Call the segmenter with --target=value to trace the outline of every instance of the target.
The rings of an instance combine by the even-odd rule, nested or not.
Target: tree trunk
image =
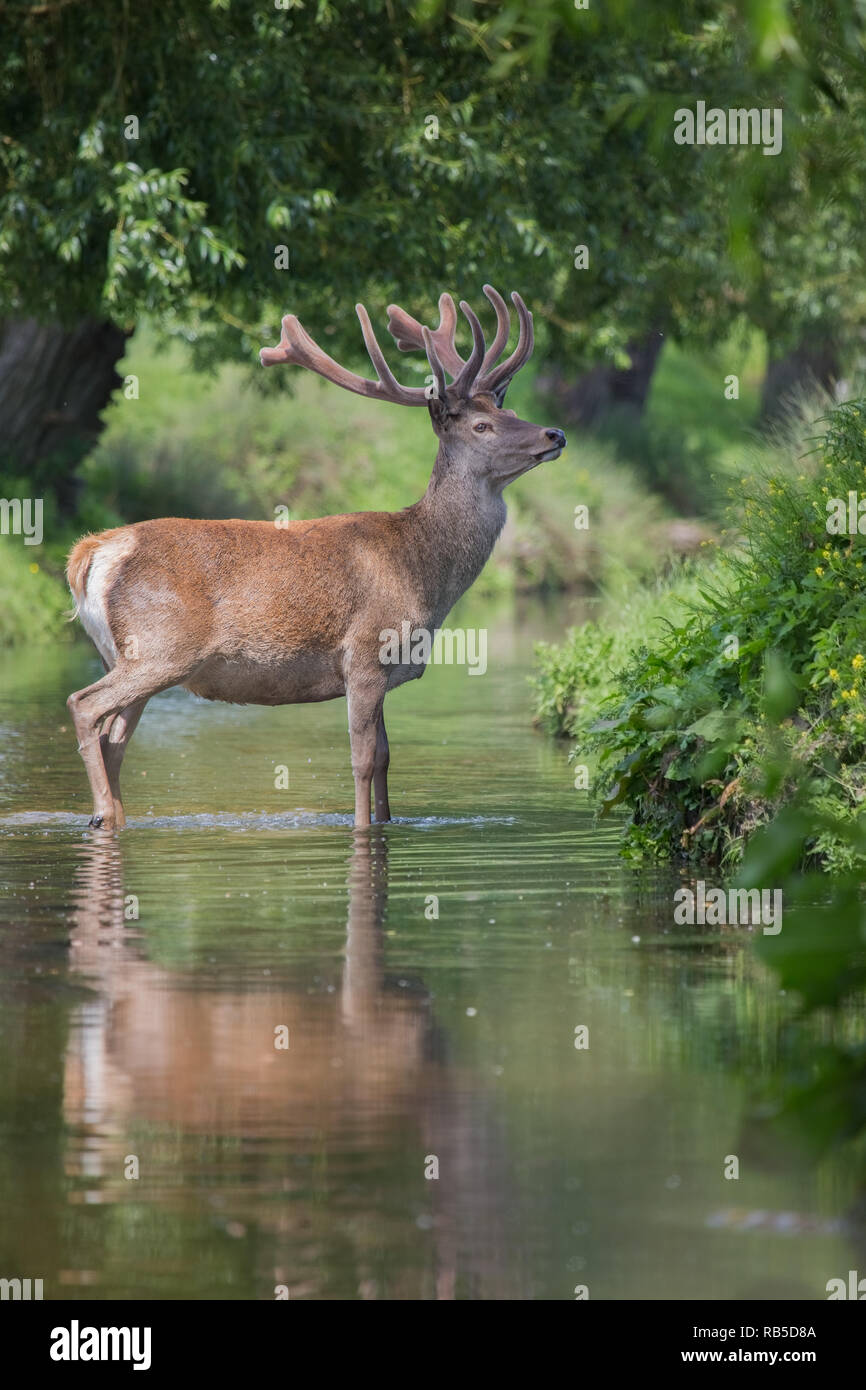
[[[766,376],[763,384],[759,425],[765,430],[776,424],[789,412],[796,409],[803,399],[818,389],[832,394],[839,377],[840,365],[836,345],[828,338],[818,335],[800,342],[794,350],[775,357],[771,349]]]
[[[53,490],[63,513],[74,512],[78,489],[75,473],[82,459],[93,446],[103,426],[100,417],[112,394],[123,383],[114,366],[123,355],[129,334],[109,321],[86,320],[68,328],[31,319],[0,321],[0,470]]]
[[[568,421],[587,427],[597,426],[612,414],[624,412],[636,419],[641,417],[647,401],[654,371],[664,342],[664,335],[659,329],[653,329],[643,337],[629,344],[627,349],[632,364],[626,368],[598,366],[579,376],[576,381],[566,381],[559,372],[539,384],[550,391]]]

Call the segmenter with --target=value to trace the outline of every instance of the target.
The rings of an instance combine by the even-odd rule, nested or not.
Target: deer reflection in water
[[[147,925],[124,920],[123,846],[110,840],[86,843],[75,886],[75,924],[71,941],[73,969],[96,994],[74,1011],[65,1068],[64,1114],[76,1137],[68,1171],[92,1182],[91,1201],[175,1203],[188,1215],[193,1202],[230,1230],[254,1228],[259,1236],[250,1296],[273,1297],[275,1285],[286,1285],[291,1296],[326,1297],[328,1241],[339,1240],[359,1297],[438,1298],[515,1296],[515,1274],[506,1249],[505,1146],[492,1105],[474,1074],[453,1064],[424,986],[386,975],[383,926],[388,890],[388,844],[384,831],[355,836],[347,871],[348,914],[343,966],[337,988],[311,992],[309,972],[279,964],[268,978],[250,978],[243,964],[170,969],[147,958]],[[137,1154],[141,1176],[136,1183],[124,1179],[124,1159]],[[288,1029],[289,1049],[274,1046],[278,1028]],[[424,1179],[432,1157],[438,1160],[438,1180]]]

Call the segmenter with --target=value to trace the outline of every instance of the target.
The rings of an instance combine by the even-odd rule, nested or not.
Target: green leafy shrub
[[[737,544],[721,552],[699,581],[697,600],[671,595],[669,620],[631,648],[607,686],[581,673],[570,687],[562,677],[570,662],[576,667],[588,644],[608,659],[619,651],[596,634],[574,637],[564,653],[542,655],[539,707],[543,717],[562,707],[563,727],[598,757],[602,815],[618,805],[629,811],[627,853],[638,856],[683,854],[728,861],[737,860],[750,833],[776,816],[793,795],[791,779],[781,775],[769,784],[762,772],[781,738],[787,759],[810,770],[809,801],[815,812],[815,833],[805,840],[804,855],[830,868],[849,867],[858,858],[854,840],[836,835],[832,827],[843,821],[859,822],[866,790],[866,612],[863,602],[866,537],[827,531],[838,499],[866,497],[866,406],[854,402],[833,409],[818,445],[786,470],[770,467],[739,484]]]
[[[535,650],[537,672],[533,678],[536,695],[536,722],[558,737],[576,737],[585,731],[599,715],[604,703],[616,690],[618,673],[626,663],[633,648],[658,624],[669,621],[677,611],[682,617],[698,593],[698,572],[693,565],[683,564],[671,574],[649,587],[633,588],[627,598],[608,599],[604,611],[610,615],[615,611],[615,621],[591,621],[569,630],[563,644],[538,643]]]

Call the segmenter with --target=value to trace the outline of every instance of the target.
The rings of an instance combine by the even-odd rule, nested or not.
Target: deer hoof
[[[88,823],[89,827],[94,828],[100,828],[103,824],[103,815],[92,815]]]

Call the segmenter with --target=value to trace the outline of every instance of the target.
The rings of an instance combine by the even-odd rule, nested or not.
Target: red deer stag
[[[78,615],[101,655],[107,674],[68,699],[93,798],[92,827],[114,828],[125,823],[118,779],[126,745],[150,696],[177,685],[214,701],[276,705],[347,697],[357,827],[369,826],[372,784],[377,821],[390,819],[387,785],[389,750],[382,712],[387,691],[424,673],[423,663],[391,664],[382,660],[383,632],[434,632],[485,565],[505,521],[504,486],[545,460],[558,457],[566,442],[562,431],[529,424],[502,407],[507,385],[533,352],[532,317],[518,294],[511,294],[519,316],[519,337],[514,351],[500,363],[510,330],[508,306],[490,285],[483,291],[497,313],[497,332],[489,350],[476,314],[460,302],[472,331],[473,347],[465,361],[455,347],[456,310],[449,294],[440,296],[440,326],[433,333],[395,305],[389,308],[389,328],[401,350],[424,348],[434,380],[431,387],[399,385],[384,358],[363,305],[355,306],[377,381],[358,376],[331,359],[310,337],[293,314],[283,317],[280,345],[260,351],[263,366],[294,362],[357,394],[397,404],[427,407],[440,445],[428,488],[420,501],[396,513],[366,512],[295,521],[282,528],[266,521],[162,519],[141,522],[82,538],[70,553],[67,572]]]

